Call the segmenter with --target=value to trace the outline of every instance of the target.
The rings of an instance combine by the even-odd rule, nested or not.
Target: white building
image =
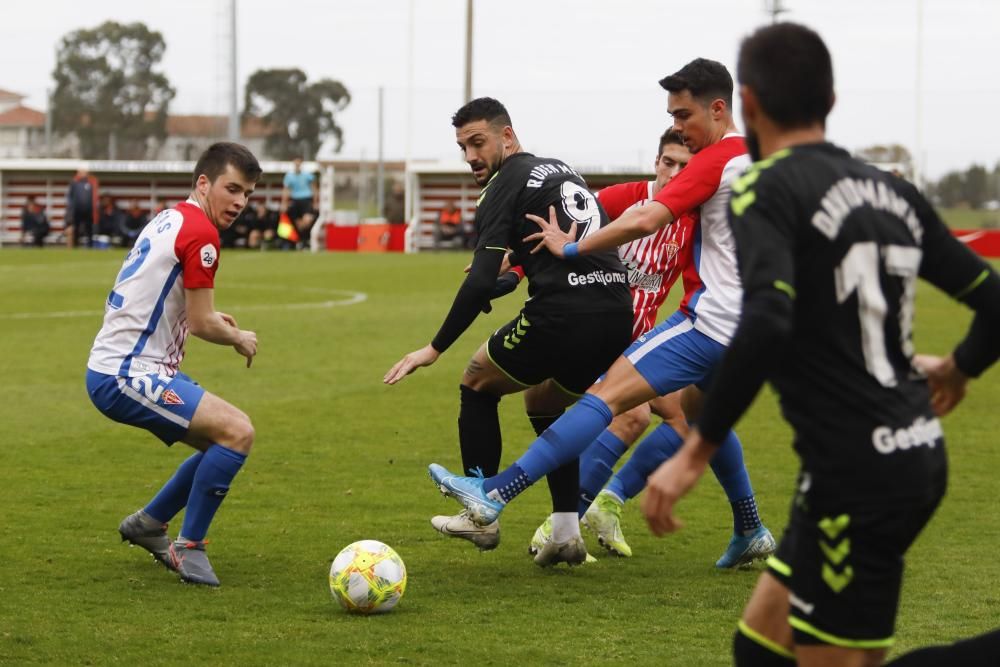
[[[45,113],[21,104],[26,96],[6,90],[0,89],[0,158],[22,158],[40,156],[44,150]]]

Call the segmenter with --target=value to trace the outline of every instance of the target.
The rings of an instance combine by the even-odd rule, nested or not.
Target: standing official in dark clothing
[[[98,180],[90,174],[86,168],[80,168],[68,187],[65,218],[66,224],[65,231],[67,246],[72,248],[85,241],[88,246],[93,246],[93,238],[99,210],[98,201]]]

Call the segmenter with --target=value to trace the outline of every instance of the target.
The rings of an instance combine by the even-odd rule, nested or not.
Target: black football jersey
[[[548,220],[550,205],[555,207],[561,228],[565,231],[576,221],[578,241],[609,222],[607,215],[580,175],[560,160],[537,157],[528,153],[518,153],[507,158],[482,191],[477,204],[475,225],[478,236],[477,251],[488,248],[513,250],[515,262],[521,265],[529,282],[529,298],[525,308],[526,312],[598,312],[631,308],[627,275],[615,249],[569,259],[556,258],[544,249],[534,254],[529,253],[538,242],[523,242],[523,238],[539,231],[538,225],[525,217],[528,212]]]
[[[927,382],[913,367],[912,329],[916,278],[921,277],[955,296],[984,276],[985,263],[955,239],[917,190],[907,182],[857,160],[832,144],[814,144],[788,148],[751,167],[734,185],[730,216],[746,298],[758,290],[778,288],[794,298],[794,328],[791,341],[767,376],[779,393],[783,413],[794,429],[804,469],[835,479],[847,490],[878,491],[880,498],[919,495],[920,489],[911,487],[931,471],[941,472],[945,464],[941,426],[930,409]]]

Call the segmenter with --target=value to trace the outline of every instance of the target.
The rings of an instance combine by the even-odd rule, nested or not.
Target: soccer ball
[[[383,613],[392,610],[404,594],[407,581],[406,569],[402,560],[392,548],[377,540],[362,540],[346,546],[334,559],[329,573],[329,584],[333,596],[347,611],[364,614]]]

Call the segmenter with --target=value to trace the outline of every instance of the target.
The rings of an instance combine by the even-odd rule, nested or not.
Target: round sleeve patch
[[[216,248],[211,244],[205,244],[199,249],[200,260],[203,267],[208,268],[213,267],[217,260],[218,256]]]

